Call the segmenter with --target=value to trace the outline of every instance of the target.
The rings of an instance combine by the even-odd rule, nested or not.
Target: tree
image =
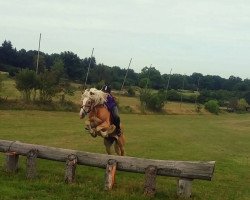
[[[226,90],[232,91],[233,90],[234,90],[236,85],[242,81],[242,79],[238,77],[232,76],[231,75],[227,81],[226,81],[224,86]]]
[[[84,83],[86,78],[88,68],[91,60],[90,70],[89,72],[87,84],[95,85],[96,84],[103,80],[114,88],[119,89],[120,88],[128,68],[121,68],[117,66],[112,67],[104,64],[96,64],[96,59],[87,57],[82,59],[76,54],[70,51],[66,51],[58,54],[47,54],[40,51],[39,68],[39,73],[43,73],[46,69],[50,70],[56,59],[61,59],[68,79]],[[203,90],[214,91],[222,90],[235,91],[239,92],[237,98],[242,98],[250,89],[250,81],[248,78],[243,81],[240,77],[231,76],[227,79],[214,75],[208,75],[204,76],[200,73],[195,72],[189,76],[178,74],[171,75],[169,88],[177,90],[182,89],[184,84],[185,89],[190,90],[196,90],[199,86],[199,91]],[[10,76],[14,76],[18,71],[25,68],[36,70],[37,50],[28,50],[22,49],[18,51],[15,49],[10,41],[5,40],[0,47],[0,70],[9,72]],[[131,69],[128,70],[125,86],[141,86],[142,88],[146,86],[155,89],[165,89],[169,80],[170,74],[162,74],[154,67],[144,67],[141,71],[141,73],[136,73]]]
[[[55,80],[55,85],[58,85],[52,87],[57,87],[56,91],[55,89],[55,94],[58,93],[60,94],[60,99],[61,103],[64,103],[65,101],[65,94],[72,95],[74,94],[74,90],[71,86],[68,79],[66,74],[65,73],[64,64],[62,60],[59,57],[55,59],[52,67],[51,68],[51,72],[54,76]]]
[[[2,63],[10,65],[15,66],[16,63],[17,53],[16,49],[13,49],[12,43],[10,41],[6,41],[6,39],[2,44],[2,46],[0,48],[0,63]]]
[[[177,90],[178,89],[182,89],[183,85],[183,76],[179,74],[172,74],[171,77],[170,81],[169,88]],[[165,82],[166,84],[169,78],[169,76],[168,76]]]
[[[218,76],[206,75],[207,76],[203,76],[200,81],[200,88],[202,89],[213,90],[217,90],[222,89],[222,86],[225,80],[225,79],[222,78]]]
[[[203,78],[203,75],[200,73],[198,73],[194,72],[188,79],[190,85],[193,91],[194,90],[198,90],[196,89],[200,86],[202,78]]]
[[[113,76],[112,78],[111,68],[105,65],[101,64],[100,64],[96,66],[93,66],[93,67],[90,72],[89,74],[88,83],[90,83],[91,84],[100,82],[102,80],[106,81],[104,82],[108,84],[110,84],[112,82]]]
[[[149,67],[144,67],[141,71],[140,75],[139,76],[140,81],[139,81],[140,83],[142,79],[145,80],[146,78],[149,79],[150,83],[151,83],[150,86],[155,89],[159,89],[164,88],[164,86],[162,78],[160,72],[153,67],[147,68]]]
[[[147,78],[141,78],[139,82],[139,87],[143,88],[147,88],[145,87],[150,88],[151,87],[151,83],[149,79]]]
[[[38,69],[38,74],[41,73],[43,73],[45,71],[46,67],[45,56],[41,54],[40,53],[38,63],[38,67],[37,71]],[[37,56],[36,54],[33,58],[33,64],[32,68],[35,72],[36,71],[37,65]]]
[[[81,60],[77,55],[72,52],[68,51],[66,51],[62,53],[61,52],[60,56],[64,63],[65,71],[68,76],[71,80],[84,80],[84,74],[86,74],[85,71],[87,71],[87,67],[86,62],[85,60],[81,61]]]
[[[249,105],[250,105],[250,92],[247,92],[244,96],[244,97]]]
[[[241,91],[250,91],[250,79],[244,79],[246,80],[237,83],[233,88],[234,90]]]
[[[55,73],[51,72],[53,71],[45,70],[45,72],[40,74],[39,73],[38,79],[39,77],[39,86],[38,88],[40,92],[40,101],[45,102],[50,102],[57,92],[59,92],[59,88],[58,86],[59,84],[57,80],[57,77],[55,77]]]
[[[36,88],[38,84],[38,80],[36,74],[33,70],[26,69],[22,69],[16,76],[16,88],[22,93],[23,97],[24,100],[28,102],[31,98],[31,91]]]

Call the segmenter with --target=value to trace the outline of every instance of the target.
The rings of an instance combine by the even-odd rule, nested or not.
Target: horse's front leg
[[[104,139],[104,143],[106,150],[107,154],[111,155],[111,145],[112,145],[105,137]]]

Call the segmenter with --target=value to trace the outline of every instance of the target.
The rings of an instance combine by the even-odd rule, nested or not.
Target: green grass
[[[215,160],[216,164],[214,176],[211,182],[198,180],[193,181],[193,199],[215,199],[219,200],[232,199],[246,200],[250,198],[250,170],[250,115],[225,114],[220,116],[208,115],[128,115],[122,114],[121,119],[125,126],[126,144],[126,155],[131,156],[156,159],[177,160]],[[25,180],[25,158],[21,156],[19,173],[15,175],[5,173],[3,167],[0,172],[0,199],[107,199],[111,200],[124,199],[149,199],[143,196],[143,189],[144,175],[122,172],[117,173],[115,189],[110,192],[104,192],[104,170],[85,166],[77,166],[77,182],[72,185],[68,185],[63,182],[64,176],[64,163],[42,160],[38,159],[38,178],[32,181]],[[24,142],[101,153],[105,153],[102,138],[93,139],[83,131],[83,122],[79,118],[77,113],[63,112],[21,111],[0,111],[0,139],[17,140]],[[155,199],[177,199],[176,192],[176,179],[168,177],[157,177],[157,191]],[[4,166],[4,154],[0,153],[0,165]]]
[[[1,75],[3,81],[2,82],[3,86],[2,84],[2,89],[0,91],[0,97],[11,99],[19,99],[21,95],[19,91],[15,88],[15,81],[12,79],[8,78],[7,74],[0,74],[0,77]]]

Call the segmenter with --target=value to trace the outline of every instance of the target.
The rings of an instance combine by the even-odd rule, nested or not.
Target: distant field
[[[0,93],[1,96],[5,98],[7,97],[9,99],[19,99],[21,95],[19,91],[15,88],[15,84],[14,80],[7,78],[7,76],[4,76],[3,83],[3,89]]]
[[[250,182],[250,115],[225,114],[220,116],[210,115],[150,115],[124,114],[120,116],[125,127],[126,142],[126,154],[132,156],[157,159],[176,160],[215,160],[216,164],[214,176],[212,182],[195,180],[193,184],[193,199],[204,200],[250,200],[250,192],[249,188]],[[136,199],[148,199],[143,196],[143,190],[144,176],[140,174],[118,172],[114,190],[110,192],[103,191],[104,170],[83,166],[77,166],[77,183],[70,186],[63,183],[65,164],[38,159],[38,178],[33,181],[25,181],[25,158],[21,157],[20,172],[16,175],[9,175],[0,169],[0,199],[68,199],[101,199],[112,200],[123,199],[127,200]],[[83,122],[79,118],[77,113],[69,112],[20,111],[0,111],[0,139],[12,140],[58,147],[75,149],[92,152],[105,153],[101,137],[93,139],[83,131]],[[176,199],[176,179],[167,177],[157,177],[157,191],[155,199]],[[0,165],[3,166],[5,156],[0,152]]]
[[[170,102],[169,102],[165,105],[164,109],[167,114],[197,114],[197,113],[195,109],[195,104],[190,103]],[[6,77],[4,81],[4,88],[2,92],[0,92],[0,96],[10,99],[20,99],[21,94],[20,93],[15,87],[15,81]],[[129,97],[115,94],[117,97],[119,101],[119,106],[124,107],[129,106],[132,110],[133,113],[141,113],[139,97]],[[76,88],[76,90],[73,96],[69,96],[69,95],[66,96],[66,100],[69,100],[75,103],[80,105],[81,93],[82,91],[79,90],[80,85],[78,84],[73,83],[72,85]],[[201,109],[201,112],[198,114],[209,114],[205,109]],[[185,91],[184,95],[194,95],[194,93],[189,93]],[[59,98],[57,95],[54,99],[54,100],[58,100]],[[152,114],[151,112],[147,111],[148,114]]]

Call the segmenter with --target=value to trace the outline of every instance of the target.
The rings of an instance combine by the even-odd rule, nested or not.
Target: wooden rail
[[[214,171],[215,161],[210,161],[206,162],[202,161],[184,161],[162,160],[145,159],[133,157],[98,154],[74,150],[51,147],[39,145],[23,143],[18,141],[14,141],[0,140],[0,152],[6,152],[6,171],[14,171],[17,169],[18,155],[27,156],[27,170],[31,173],[27,173],[27,177],[34,177],[35,163],[35,159],[38,158],[64,162],[66,163],[65,181],[70,183],[74,181],[76,164],[97,167],[106,169],[105,188],[106,190],[112,189],[114,182],[115,170],[139,173],[145,173],[145,182],[144,191],[146,195],[154,196],[155,190],[155,176],[157,175],[175,177],[179,177],[177,192],[178,196],[191,197],[191,184],[193,179],[211,180]]]

